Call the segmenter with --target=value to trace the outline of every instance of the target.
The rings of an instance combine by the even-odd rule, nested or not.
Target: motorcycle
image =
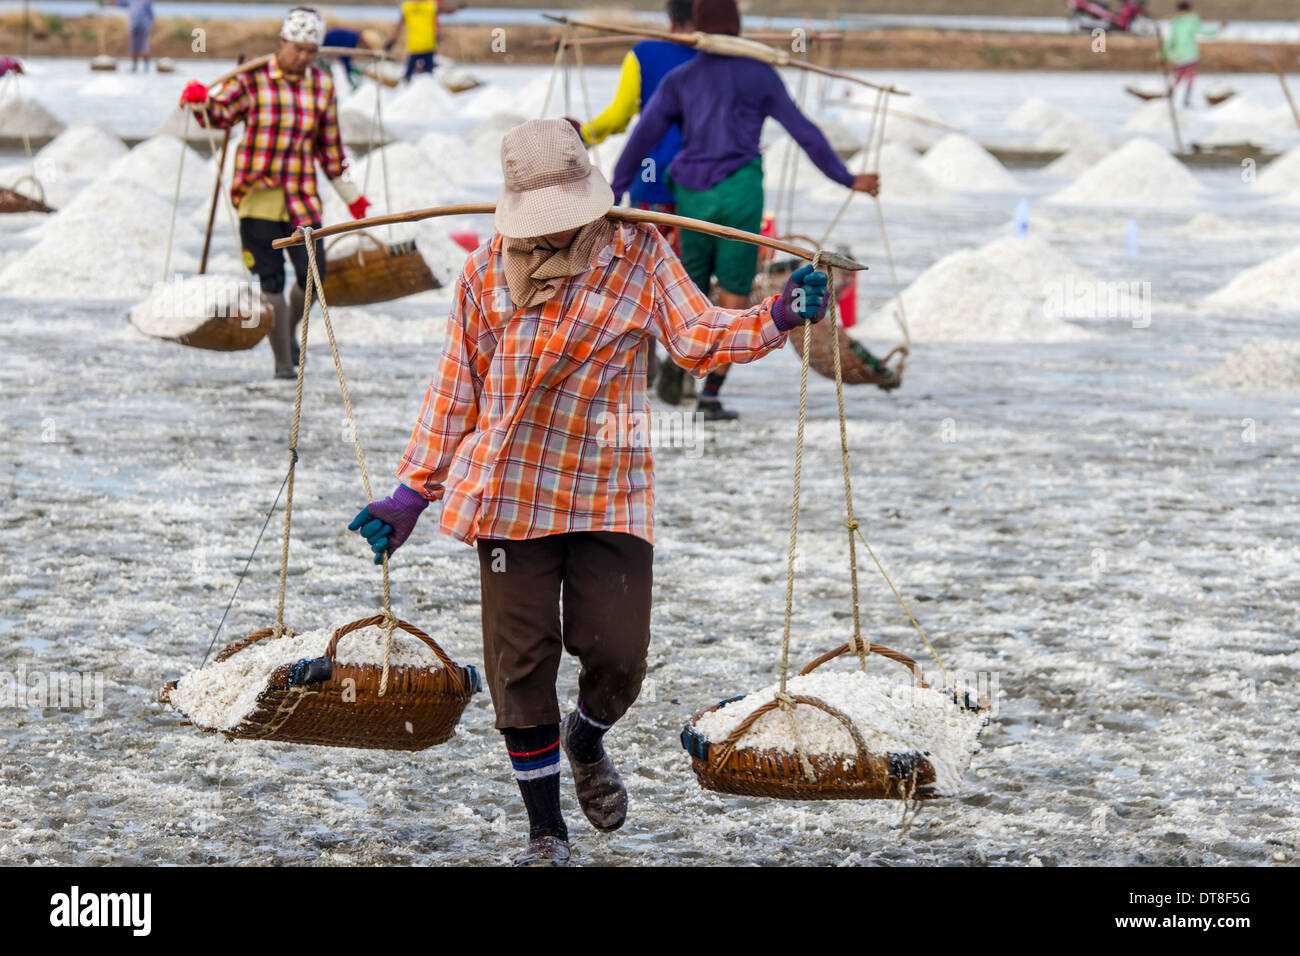
[[[1113,10],[1107,0],[1067,0],[1067,17],[1074,28],[1086,32],[1097,30],[1129,32],[1141,35],[1153,35],[1155,28],[1154,22],[1146,8],[1146,0],[1125,0],[1118,11]]]

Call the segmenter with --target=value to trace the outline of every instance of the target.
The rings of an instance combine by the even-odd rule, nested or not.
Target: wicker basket
[[[228,737],[328,746],[415,751],[449,741],[471,696],[483,688],[476,668],[456,664],[429,635],[410,624],[399,620],[397,626],[425,643],[444,666],[435,670],[423,667],[391,666],[386,694],[378,696],[382,670],[378,663],[339,664],[335,657],[340,638],[364,627],[383,625],[384,617],[377,615],[339,627],[321,658],[283,665],[274,672],[251,714],[231,730],[219,731]],[[213,658],[220,662],[273,633],[265,628],[227,646]],[[174,681],[163,686],[158,699],[168,704]]]
[[[256,302],[256,315],[247,314],[241,309],[230,314],[213,316],[188,333],[177,336],[154,336],[191,347],[219,351],[247,350],[258,344],[270,331],[274,324],[274,313],[264,293],[259,293]],[[128,319],[146,334],[156,335],[134,319],[133,314],[128,314]]]
[[[361,305],[387,301],[438,288],[442,285],[433,274],[417,248],[414,240],[388,245],[383,244],[367,233],[360,233],[358,248],[353,253],[332,258],[327,257],[324,286],[326,302],[338,306]]]
[[[42,185],[32,176],[24,176],[14,182],[11,187],[0,187],[0,213],[38,212],[47,213],[55,211],[45,203],[46,197]],[[40,193],[40,199],[35,199],[18,192],[16,186],[25,181],[30,181]]]
[[[934,792],[935,772],[926,754],[916,751],[880,754],[869,752],[859,730],[845,714],[818,698],[804,695],[791,695],[798,704],[817,707],[843,723],[857,746],[857,757],[847,759],[842,755],[808,755],[816,779],[808,780],[798,757],[794,752],[738,748],[737,743],[755,721],[780,706],[773,700],[753,710],[722,743],[709,743],[695,729],[696,722],[705,714],[744,701],[743,697],[731,698],[694,715],[681,732],[681,742],[691,757],[692,767],[702,788],[722,793],[792,800],[875,799],[930,799],[941,795]],[[912,670],[920,688],[928,686],[919,677],[914,659],[886,647],[871,643],[870,652],[897,661]],[[801,676],[852,649],[847,643],[811,661],[800,672]]]
[[[831,380],[835,379],[833,330],[838,335],[842,380],[847,385],[873,384],[889,390],[901,386],[902,376],[896,370],[885,378],[865,363],[851,350],[852,340],[844,329],[828,320],[824,320],[811,325],[810,367],[819,374]],[[887,369],[889,360],[900,351],[896,348],[888,353],[879,363]],[[796,342],[801,343],[802,339],[796,334]]]

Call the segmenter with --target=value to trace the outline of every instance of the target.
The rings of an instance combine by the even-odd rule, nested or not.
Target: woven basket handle
[[[885,646],[873,643],[869,645],[870,653],[879,655],[908,667],[917,682],[917,686],[927,690],[929,686],[921,677],[918,666],[914,660],[906,655]],[[807,675],[823,664],[855,649],[848,642],[821,655],[810,662],[799,672],[799,676]]]
[[[459,686],[461,682],[461,670],[431,636],[407,622],[395,618],[396,626],[422,641],[436,656]],[[371,626],[381,626],[385,621],[384,615],[377,615],[351,622],[340,627],[334,634],[323,655],[332,660],[336,658],[337,648],[340,639],[350,633]]]
[[[847,729],[858,751],[858,758],[864,765],[869,762],[871,755],[859,730],[850,718],[841,711],[819,698],[806,695],[791,695],[791,699],[798,703],[815,707],[829,714],[837,720]],[[778,701],[773,700],[760,706],[738,724],[722,743],[716,756],[710,759],[718,770],[735,748],[741,738],[759,718],[780,706]]]
[[[17,188],[19,184],[28,181],[35,185],[40,194],[39,201],[41,205],[47,205],[46,200],[46,194],[42,184],[38,181],[34,175],[27,174],[14,181],[10,189],[16,193],[18,192]]]
[[[385,245],[368,232],[363,230],[355,234],[359,247],[362,240],[368,240],[376,249],[382,253]],[[348,233],[344,233],[329,241],[325,246],[325,251],[327,255],[329,250],[342,239],[350,237]],[[358,247],[358,261],[364,264],[364,252]]]
[[[269,637],[273,634],[273,629],[265,628],[254,632],[245,637],[226,646],[213,657],[213,663],[217,663],[225,660],[254,643]],[[296,636],[294,632],[286,630],[283,636],[288,637]]]

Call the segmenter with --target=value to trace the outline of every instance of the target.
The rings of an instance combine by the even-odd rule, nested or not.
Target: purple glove
[[[429,502],[423,497],[400,483],[394,492],[386,498],[373,502],[361,510],[348,526],[348,530],[356,531],[366,538],[374,553],[374,563],[382,564],[385,552],[390,555],[406,541]]]
[[[825,317],[831,300],[827,294],[829,281],[826,273],[814,270],[810,263],[793,272],[785,283],[783,290],[772,310],[773,321],[782,332],[788,332],[802,324],[805,318],[815,323]]]

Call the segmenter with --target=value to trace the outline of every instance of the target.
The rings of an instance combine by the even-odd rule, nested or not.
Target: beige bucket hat
[[[530,120],[508,131],[502,140],[501,161],[504,183],[498,199],[494,220],[495,229],[508,238],[531,238],[578,228],[599,219],[615,205],[615,198],[611,188],[599,170],[592,165],[580,136],[571,123],[564,119]]]

